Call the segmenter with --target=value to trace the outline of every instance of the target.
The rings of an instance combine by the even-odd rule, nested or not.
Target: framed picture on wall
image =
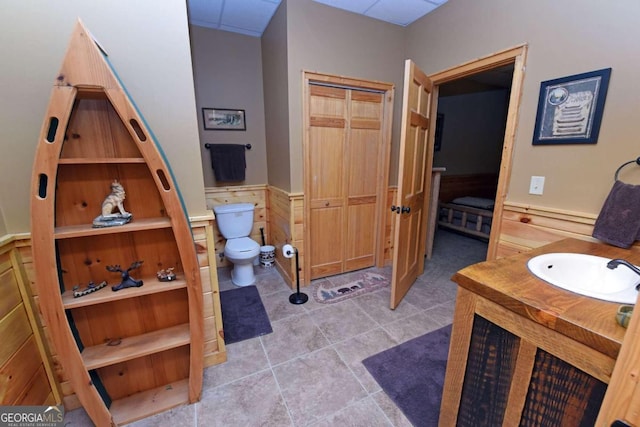
[[[434,139],[434,151],[439,151],[441,150],[444,121],[444,113],[437,113],[436,120],[436,125]]]
[[[595,71],[542,82],[541,84],[533,140],[533,145],[568,144],[593,144],[597,143],[607,90],[611,72],[610,68]]]
[[[203,121],[205,130],[237,130],[246,131],[245,110],[237,109],[204,108],[202,107]]]

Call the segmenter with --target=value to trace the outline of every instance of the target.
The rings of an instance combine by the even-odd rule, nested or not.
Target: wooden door
[[[424,178],[431,176],[432,163],[430,158],[433,148],[428,146],[429,136],[432,84],[429,79],[410,59],[405,64],[400,155],[398,178],[398,192],[396,204],[392,208],[396,216],[394,243],[392,286],[390,305],[391,309],[395,309],[423,269],[425,245],[420,243],[425,241],[427,213],[425,206],[430,190],[430,180]]]
[[[379,233],[375,231],[380,220],[380,178],[384,169],[382,162],[383,142],[384,92],[358,90],[354,88],[312,84],[308,86],[308,133],[306,166],[308,222],[310,277],[312,279],[373,266],[376,260],[376,251]]]

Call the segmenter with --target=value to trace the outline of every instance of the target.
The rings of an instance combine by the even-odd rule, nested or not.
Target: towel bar
[[[246,144],[244,145],[246,150],[251,150],[252,146],[251,144]],[[207,143],[205,143],[205,148],[209,148],[214,144]]]
[[[640,165],[640,157],[637,158],[637,159],[626,162],[619,167],[616,171],[614,176],[614,180],[617,181],[618,181],[618,176],[621,169],[630,164],[635,163],[639,165]]]

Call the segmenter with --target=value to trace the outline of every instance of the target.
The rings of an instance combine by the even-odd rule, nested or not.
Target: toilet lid
[[[227,240],[226,247],[229,250],[236,252],[246,252],[255,250],[259,248],[259,244],[250,238],[248,237],[244,237],[240,238],[231,239]]]

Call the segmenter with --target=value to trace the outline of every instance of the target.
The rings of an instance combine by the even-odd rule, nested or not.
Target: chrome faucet
[[[640,276],[640,269],[631,263],[623,259],[611,259],[607,264],[607,268],[612,269],[612,270],[616,268],[620,265],[623,265],[627,267]],[[636,286],[636,290],[640,290],[640,284],[639,282]]]

